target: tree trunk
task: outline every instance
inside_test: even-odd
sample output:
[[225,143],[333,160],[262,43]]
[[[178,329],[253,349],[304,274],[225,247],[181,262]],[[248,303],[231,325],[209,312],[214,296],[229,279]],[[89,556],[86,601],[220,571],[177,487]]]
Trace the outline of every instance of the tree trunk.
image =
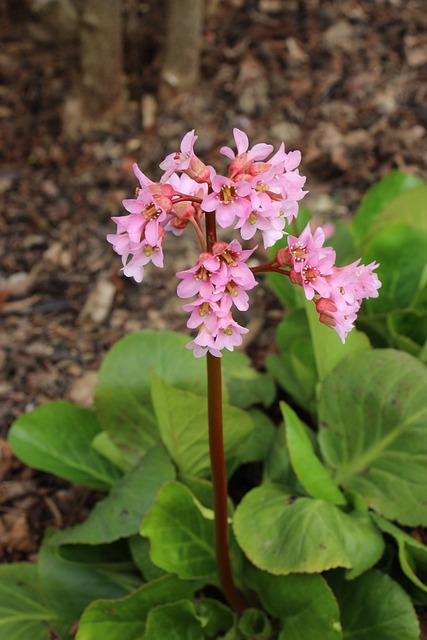
[[108,130],[120,123],[126,102],[126,94],[123,70],[122,21],[120,0],[81,0],[81,17],[79,29],[80,65],[75,74],[74,86],[70,97],[66,99],[64,110],[64,133],[72,137],[95,130]]
[[199,76],[199,59],[203,22],[203,14],[204,4],[203,0],[168,0],[167,13],[167,32],[165,56],[162,71],[162,82],[176,91],[184,90],[195,84]]

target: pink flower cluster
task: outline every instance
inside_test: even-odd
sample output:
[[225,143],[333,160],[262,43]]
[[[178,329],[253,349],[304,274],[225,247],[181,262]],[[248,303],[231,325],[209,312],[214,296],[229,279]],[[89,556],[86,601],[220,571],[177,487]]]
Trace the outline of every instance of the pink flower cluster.
[[[219,358],[223,347],[231,350],[242,343],[242,335],[248,331],[232,318],[232,307],[245,312],[248,307],[248,291],[256,285],[253,273],[245,263],[253,251],[244,250],[236,239],[229,243],[216,241],[215,222],[223,229],[231,227],[239,232],[243,240],[250,240],[259,230],[265,247],[270,247],[285,234],[285,225],[297,217],[300,199],[304,196],[305,177],[298,172],[301,156],[299,151],[285,152],[284,142],[273,155],[273,145],[261,143],[249,148],[249,140],[245,133],[236,128],[233,132],[237,152],[226,146],[219,151],[230,160],[227,175],[217,174],[214,168],[203,163],[193,151],[197,137],[192,130],[182,138],[179,151],[169,154],[159,166],[164,172],[159,182],[153,182],[134,164],[134,172],[140,184],[133,199],[122,201],[128,215],[112,218],[117,226],[116,233],[107,236],[115,251],[121,256],[124,274],[141,283],[145,266],[150,262],[159,267],[163,267],[163,242],[167,231],[179,237],[190,223],[195,230],[202,250],[194,267],[177,274],[181,281],[178,287],[178,295],[183,298],[195,297],[194,301],[183,306],[191,314],[186,326],[198,329],[197,337],[188,344],[197,358],[208,352]],[[325,235],[320,227],[312,234],[308,225],[299,238],[288,236],[288,248],[279,250],[276,259],[254,271],[279,271],[288,275],[293,282],[302,286],[307,298],[314,301],[321,321],[337,330],[343,342],[352,327],[363,298],[378,296],[379,280],[373,272],[378,264],[360,265],[360,260],[345,267],[336,267],[334,250],[324,246]],[[206,216],[211,230],[206,238],[201,224]]]
[[306,179],[300,175],[297,168],[301,160],[301,154],[298,150],[285,154],[285,144],[281,144],[277,152],[266,162],[273,149],[272,145],[263,143],[257,144],[248,152],[249,142],[245,133],[236,128],[233,132],[237,150],[237,155],[228,147],[221,147],[221,153],[231,159],[228,176],[216,175],[211,169],[212,183],[212,191],[203,199],[202,208],[206,211],[215,211],[218,224],[223,228],[233,226],[240,231],[242,239],[250,240],[258,229],[261,233],[265,247],[270,247],[283,236],[285,224],[298,215],[298,202],[307,192],[302,190]]
[[198,336],[186,346],[194,349],[194,355],[199,358],[208,352],[217,357],[221,357],[221,351],[224,347],[231,351],[242,343],[242,334],[247,333],[247,329],[241,326],[233,319],[231,311],[233,304],[241,311],[247,310],[249,305],[247,292],[258,284],[246,263],[253,250],[243,250],[238,241],[234,240],[230,243],[220,242],[213,243],[212,252],[204,252],[200,254],[195,266],[176,275],[182,280],[178,286],[177,292],[179,297],[188,298],[197,295],[196,299],[182,308],[191,313],[187,326],[191,328],[198,328]]
[[302,285],[307,300],[314,300],[319,316],[319,320],[336,331],[344,344],[348,333],[353,327],[363,299],[370,297],[378,297],[378,290],[381,284],[374,270],[379,266],[374,262],[366,266],[360,264],[360,259],[348,265],[341,267],[335,267],[336,253],[331,247],[324,247],[325,235],[323,230],[320,226],[312,233],[308,224],[299,237],[288,235],[288,247],[278,251],[276,258],[279,266],[290,266],[289,276],[292,283]]
[[[117,234],[108,234],[107,239],[113,246],[114,250],[122,257],[123,270],[125,275],[133,278],[139,283],[143,280],[144,266],[150,262],[159,267],[163,267],[163,251],[162,247],[165,231],[171,231],[176,235],[180,235],[191,217],[201,217],[200,201],[207,193],[208,185],[198,183],[185,174],[180,177],[176,174],[170,175],[168,181],[162,180],[158,183],[154,183],[142,173],[138,166],[133,164],[134,172],[141,186],[136,191],[136,198],[123,200],[123,205],[130,215],[111,218],[117,225]],[[186,194],[187,200],[181,201],[181,189]]]

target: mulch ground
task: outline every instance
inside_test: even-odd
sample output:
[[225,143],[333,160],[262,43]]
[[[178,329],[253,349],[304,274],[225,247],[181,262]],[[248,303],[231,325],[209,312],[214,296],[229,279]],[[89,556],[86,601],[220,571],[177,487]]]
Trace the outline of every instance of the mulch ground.
[[[177,146],[183,134],[194,127],[200,138],[196,149],[206,162],[221,167],[218,147],[230,141],[233,126],[246,130],[252,142],[285,140],[289,149],[300,148],[303,155],[301,171],[308,176],[306,205],[323,221],[352,216],[367,188],[392,169],[396,168],[426,176],[427,160],[427,14],[424,0],[208,0],[202,46],[200,83],[190,95],[179,95],[164,105],[157,94],[164,31],[161,2],[124,1],[126,68],[130,101],[128,124],[113,132],[96,132],[80,141],[65,140],[61,133],[62,104],[70,86],[70,76],[48,35],[12,0],[0,0],[0,261],[0,479],[0,556],[5,562],[34,557],[46,526],[64,527],[85,518],[94,498],[86,491],[22,466],[12,455],[4,439],[13,420],[23,412],[52,399],[69,399],[88,407],[100,362],[110,346],[126,333],[144,328],[185,330],[186,317],[175,294],[175,271],[189,267],[196,250],[187,239],[169,242],[165,251],[167,265],[162,272],[150,270],[142,286],[121,277],[119,260],[104,239],[115,228],[109,218],[122,212],[121,199],[133,196],[136,183],[130,168],[134,160],[154,179],[159,176],[158,163]],[[252,329],[247,349],[257,367],[262,367],[265,354],[274,349],[274,328],[283,313],[271,293],[262,285],[253,290],[253,306],[245,321]],[[155,116],[148,129],[146,125],[154,104]]]

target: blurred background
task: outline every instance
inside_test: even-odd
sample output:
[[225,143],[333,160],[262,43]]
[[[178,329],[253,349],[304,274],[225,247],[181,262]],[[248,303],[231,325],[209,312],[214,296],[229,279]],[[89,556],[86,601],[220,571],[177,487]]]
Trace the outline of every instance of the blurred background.
[[[189,267],[196,251],[191,238],[167,239],[165,270],[148,269],[142,286],[122,277],[120,260],[104,239],[115,228],[109,217],[123,214],[121,199],[132,197],[137,183],[132,172],[133,161],[154,180],[161,175],[158,165],[167,153],[176,150],[183,135],[194,128],[199,137],[195,152],[220,171],[224,166],[218,147],[231,143],[234,125],[246,131],[252,144],[263,140],[302,151],[301,173],[307,176],[308,195],[303,203],[323,222],[352,216],[368,187],[394,168],[426,176],[427,74],[427,16],[425,0],[151,0],[0,0],[0,371],[0,437],[19,414],[50,399],[69,399],[88,407],[98,368],[107,349],[125,333],[145,328],[185,330],[186,317],[175,294],[175,271]],[[265,285],[253,291],[253,304],[246,323],[252,330],[247,348],[256,366],[262,367],[264,355],[274,349],[274,328],[283,312]]]

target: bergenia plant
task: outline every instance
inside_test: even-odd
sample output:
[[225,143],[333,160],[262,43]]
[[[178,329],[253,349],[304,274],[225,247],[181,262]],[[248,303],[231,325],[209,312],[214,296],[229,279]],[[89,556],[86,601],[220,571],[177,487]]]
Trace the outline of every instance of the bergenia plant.
[[[122,202],[129,215],[112,218],[117,225],[117,233],[106,236],[116,252],[122,257],[123,273],[140,283],[143,279],[145,266],[151,262],[157,267],[163,267],[163,243],[166,235],[180,236],[188,226],[192,227],[200,247],[200,253],[194,265],[176,274],[179,279],[177,295],[184,299],[193,299],[182,307],[190,314],[186,327],[197,330],[197,335],[187,345],[197,357],[207,356],[209,432],[215,518],[216,554],[219,578],[228,601],[239,613],[245,609],[245,602],[235,587],[231,573],[228,549],[227,492],[223,444],[221,372],[221,356],[223,349],[233,350],[242,344],[242,336],[249,331],[233,318],[233,308],[246,312],[249,306],[248,292],[256,286],[255,273],[278,272],[303,289],[306,298],[314,303],[321,322],[334,329],[344,343],[348,333],[353,327],[363,299],[378,296],[380,282],[375,272],[378,264],[361,265],[359,260],[342,267],[335,266],[335,251],[325,244],[325,232],[320,226],[312,230],[308,224],[299,236],[287,233],[286,226],[298,217],[299,201],[308,193],[304,189],[306,178],[299,173],[300,151],[286,152],[283,142],[275,154],[272,145],[261,143],[249,148],[248,136],[237,128],[233,131],[237,152],[226,146],[219,151],[230,160],[227,176],[218,174],[213,167],[207,165],[193,152],[197,137],[193,130],[185,135],[178,151],[167,156],[159,166],[164,172],[159,182],[153,182],[134,164],[134,172],[140,184],[133,199],[127,199]],[[287,234],[287,247],[279,249],[272,260],[260,266],[250,267],[248,262],[255,249],[244,249],[237,238],[230,241],[219,239],[217,225],[223,230],[235,230],[243,241],[251,240],[259,231],[265,248],[269,248]]]

